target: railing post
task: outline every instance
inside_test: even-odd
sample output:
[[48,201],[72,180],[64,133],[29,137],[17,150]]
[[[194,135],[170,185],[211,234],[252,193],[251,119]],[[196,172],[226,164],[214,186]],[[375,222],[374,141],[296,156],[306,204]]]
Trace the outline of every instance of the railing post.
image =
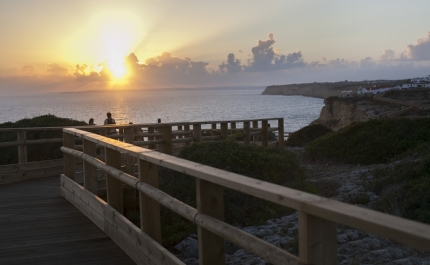
[[[236,122],[231,122],[230,126],[232,130],[233,129],[236,129]],[[236,131],[232,131],[233,135],[235,132]]]
[[228,129],[228,123],[221,123],[221,140],[225,140],[227,139]]
[[22,142],[24,142],[24,145],[19,145],[18,148],[18,162],[19,164],[26,163],[28,162],[27,157],[27,146],[25,142],[26,140],[26,131],[24,130],[20,131],[17,131],[17,141]]
[[268,147],[268,120],[262,120],[262,146],[267,147]]
[[168,125],[162,127],[163,139],[163,153],[165,153],[171,155],[172,155],[172,127]]
[[[141,192],[139,192],[140,210],[140,226],[142,231],[161,244],[161,229],[160,212],[160,208],[159,203]],[[139,159],[139,180],[152,186],[158,189],[159,185],[158,176],[158,166],[143,160]]]
[[[149,134],[154,133],[154,127],[148,127],[148,132]],[[148,147],[148,149],[155,149],[155,144],[149,144]],[[149,141],[154,140],[154,136],[148,136],[148,139]]]
[[[201,179],[196,179],[196,191],[197,209],[199,213],[208,215],[222,221],[224,220],[223,187]],[[199,265],[212,265],[225,264],[225,260],[224,239],[221,237],[199,226],[198,231],[199,257]]]
[[193,139],[194,137],[193,141],[196,142],[194,143],[201,142],[201,124],[193,124]]
[[244,122],[244,126],[243,130],[244,128],[243,135],[244,141],[244,145],[249,145],[250,143],[250,123],[251,122],[248,121]]
[[[191,125],[187,124],[185,125],[184,126],[184,130],[186,131],[190,131],[190,126]],[[185,146],[189,146],[190,144],[190,142],[185,142]],[[191,136],[187,134],[186,137],[188,138]]]
[[278,119],[278,145],[281,147],[285,146],[284,145],[284,120],[285,119],[282,118]]
[[326,265],[337,264],[337,234],[336,223],[323,219],[319,217],[307,214],[303,212],[299,212],[299,262],[302,264],[321,264]]
[[[182,126],[178,126],[178,131],[182,131],[183,126],[182,128]],[[177,139],[178,137],[178,139],[183,138],[183,135],[181,134],[179,135],[178,135]]]
[[[119,180],[108,174],[106,176],[107,199],[107,203],[123,215],[123,195],[122,182]],[[106,147],[105,150],[106,159],[105,157],[106,165],[111,166],[117,169],[121,170],[121,156],[120,152]]]
[[[258,129],[258,121],[253,121],[252,124],[253,132],[254,132],[258,131],[253,129]],[[253,135],[252,139],[253,141],[257,141],[258,139],[258,135]]]
[[[96,195],[98,195],[97,174],[97,168],[91,164],[85,161],[84,162],[84,186],[87,190]],[[88,140],[84,139],[83,142],[83,152],[88,155],[95,157],[97,153],[96,148],[96,143],[92,142]]]
[[[125,172],[131,175],[135,176],[135,157],[128,155],[125,156],[126,163],[125,168]],[[124,128],[124,142],[133,144],[134,142],[134,129],[131,127],[126,127],[128,128]]]
[[[218,124],[215,123],[211,124],[211,128],[212,130],[216,130],[217,129],[217,125]],[[216,135],[216,132],[215,131],[211,131],[210,135],[212,136]]]
[[[63,154],[64,158],[64,174],[69,178],[73,180],[75,179],[75,157],[71,155],[67,154]],[[66,147],[73,149],[75,148],[75,136],[66,132],[63,132],[63,146]]]

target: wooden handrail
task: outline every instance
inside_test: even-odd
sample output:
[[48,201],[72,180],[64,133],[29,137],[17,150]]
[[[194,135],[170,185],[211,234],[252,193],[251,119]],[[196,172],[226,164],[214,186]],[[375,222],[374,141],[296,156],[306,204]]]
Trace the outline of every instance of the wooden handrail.
[[[144,182],[114,167],[110,166],[91,156],[78,151],[70,147],[63,147],[62,151],[70,156],[78,157],[102,170],[123,183],[130,185],[159,203],[176,212],[199,226],[199,245],[204,246],[205,237],[201,237],[201,227],[218,236],[227,239],[275,264],[305,264],[336,263],[336,222],[345,225],[379,235],[395,241],[399,243],[426,251],[430,251],[430,226],[418,222],[412,221],[314,195],[207,166],[175,157],[166,154],[110,139],[106,137],[72,128],[66,128],[62,130],[65,135],[71,135],[103,146],[107,149],[130,156],[149,165],[160,166],[177,171],[193,177],[202,182],[239,191],[243,193],[269,201],[299,211],[299,245],[300,253],[298,258],[258,239],[248,235],[243,235],[243,231],[230,226],[217,218],[206,214],[182,203],[162,192],[152,185]],[[201,258],[201,264],[211,264],[210,259]],[[205,249],[200,257],[206,256],[211,250]],[[148,175],[144,171],[138,174]],[[209,199],[203,196],[200,200]],[[65,165],[72,165],[65,161]],[[71,172],[65,168],[65,172]]]

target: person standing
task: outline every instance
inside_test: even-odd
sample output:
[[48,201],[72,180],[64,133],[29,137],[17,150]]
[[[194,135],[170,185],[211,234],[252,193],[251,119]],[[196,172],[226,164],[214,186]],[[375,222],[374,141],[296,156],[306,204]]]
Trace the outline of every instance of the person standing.
[[94,119],[92,118],[90,118],[89,121],[89,123],[87,124],[92,125],[97,125],[94,123]]
[[[109,111],[107,114],[107,119],[105,119],[104,124],[104,125],[115,124],[116,124],[115,120],[112,117],[112,115]],[[107,135],[114,134],[116,133],[116,129],[112,128],[107,131]]]

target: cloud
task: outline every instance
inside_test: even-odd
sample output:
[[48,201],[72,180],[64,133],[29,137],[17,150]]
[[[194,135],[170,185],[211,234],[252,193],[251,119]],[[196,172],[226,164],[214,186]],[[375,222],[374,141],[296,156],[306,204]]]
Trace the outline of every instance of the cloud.
[[68,69],[60,66],[59,64],[55,63],[51,63],[46,66],[48,66],[47,73],[52,75],[59,76],[64,76],[68,74]]
[[233,53],[229,53],[227,59],[227,63],[223,62],[220,66],[219,64],[219,69],[220,71],[224,71],[230,73],[236,73],[242,71],[242,67],[241,62],[239,59],[235,59],[235,55]]
[[379,58],[379,60],[383,61],[387,61],[394,60],[395,58],[395,52],[393,50],[389,49],[385,49],[383,52],[383,53]]
[[425,37],[418,40],[416,45],[411,44],[407,46],[406,50],[401,54],[401,59],[405,60],[422,61],[426,60],[430,60],[430,33],[429,31]]
[[33,66],[27,65],[23,67],[22,67],[20,71],[21,74],[26,75],[33,75],[35,74],[35,70]]

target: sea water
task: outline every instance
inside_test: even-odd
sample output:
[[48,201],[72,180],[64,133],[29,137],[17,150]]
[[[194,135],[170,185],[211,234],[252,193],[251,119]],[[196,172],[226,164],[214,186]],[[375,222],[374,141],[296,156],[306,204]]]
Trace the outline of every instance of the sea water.
[[[181,122],[204,121],[236,120],[274,118],[284,118],[285,132],[293,132],[307,125],[314,120],[318,118],[323,106],[323,99],[299,96],[263,95],[264,87],[235,88],[195,88],[155,89],[128,91],[116,91],[48,94],[30,96],[0,97],[0,124],[9,121],[13,122],[25,118],[30,118],[46,114],[52,114],[58,117],[69,118],[88,122],[89,118],[94,118],[96,124],[103,124],[107,112],[111,112],[117,124],[140,123],[156,123],[158,118],[163,122]],[[277,121],[271,121],[271,127],[277,127]]]

